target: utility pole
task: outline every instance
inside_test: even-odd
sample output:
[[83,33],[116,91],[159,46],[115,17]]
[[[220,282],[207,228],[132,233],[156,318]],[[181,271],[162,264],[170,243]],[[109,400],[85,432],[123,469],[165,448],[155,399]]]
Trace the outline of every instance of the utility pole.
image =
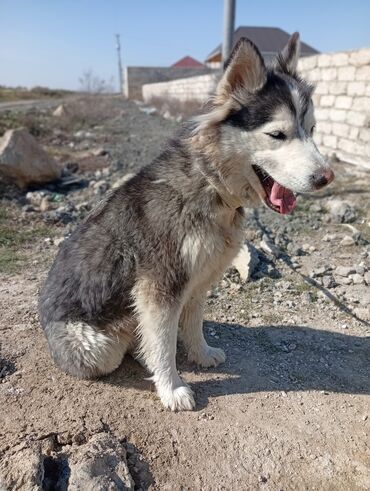
[[119,93],[122,94],[123,92],[123,76],[122,69],[121,54],[120,35],[118,34],[116,34],[116,45],[118,61],[118,65],[119,79],[118,77],[119,83]]
[[222,62],[223,66],[224,66],[232,50],[233,46],[233,41],[235,18],[235,6],[236,0],[224,0],[224,37],[222,47]]

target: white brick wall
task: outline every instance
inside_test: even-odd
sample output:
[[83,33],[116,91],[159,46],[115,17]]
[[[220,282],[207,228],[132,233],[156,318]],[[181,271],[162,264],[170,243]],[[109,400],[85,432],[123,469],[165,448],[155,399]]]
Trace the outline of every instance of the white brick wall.
[[177,99],[183,101],[196,99],[197,100],[202,101],[206,100],[208,96],[214,92],[220,76],[218,72],[217,73],[174,80],[173,81],[151,84],[147,84],[143,85],[143,97],[144,101],[148,102],[155,97],[168,97]]
[[[299,70],[303,77],[316,85],[314,97],[315,111],[317,122],[316,141],[323,153],[330,154],[335,153],[339,158],[354,163],[364,165],[370,168],[370,47],[356,51],[325,54],[302,58],[299,63]],[[211,74],[161,83],[143,85],[143,99],[148,102],[153,97],[172,97],[184,101],[192,99],[203,101],[213,92],[220,77],[219,73]]]
[[303,77],[315,83],[316,87],[314,100],[317,123],[317,129],[315,137],[316,142],[323,153],[330,154],[336,154],[339,158],[356,164],[360,164],[370,168],[370,48],[356,51],[317,55],[300,60],[299,69]]

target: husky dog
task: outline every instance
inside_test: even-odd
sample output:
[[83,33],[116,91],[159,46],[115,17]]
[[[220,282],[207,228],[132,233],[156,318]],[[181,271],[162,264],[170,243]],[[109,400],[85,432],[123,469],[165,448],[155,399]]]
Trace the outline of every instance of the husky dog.
[[296,74],[299,51],[299,36],[296,32],[272,65],[267,68],[257,47],[247,39],[241,39],[233,50],[208,111],[183,128],[160,156],[107,197],[62,245],[40,295],[40,317],[53,359],[62,370],[77,377],[88,378],[109,374],[120,365],[126,352],[136,352],[151,373],[162,403],[172,410],[192,410],[195,405],[192,390],[179,376],[176,367],[176,346],[178,333],[182,339],[190,360],[204,367],[216,366],[225,360],[224,350],[208,345],[203,335],[202,322],[206,293],[212,283],[219,278],[237,253],[243,241],[243,208],[263,204],[281,215],[292,212],[296,203],[295,193],[307,192],[322,188],[333,180],[334,174],[320,154],[312,138],[315,125],[311,96],[313,89]]

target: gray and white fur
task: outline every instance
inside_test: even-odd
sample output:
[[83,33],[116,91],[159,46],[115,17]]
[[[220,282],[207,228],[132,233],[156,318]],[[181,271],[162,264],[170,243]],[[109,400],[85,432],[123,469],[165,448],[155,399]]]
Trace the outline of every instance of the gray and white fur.
[[117,369],[127,351],[138,353],[150,372],[162,403],[172,410],[192,410],[195,405],[192,391],[178,374],[176,367],[176,345],[178,334],[183,339],[190,360],[204,367],[216,366],[226,359],[223,350],[208,345],[203,335],[202,324],[206,293],[212,283],[219,278],[237,253],[243,241],[243,208],[269,203],[261,174],[295,192],[310,191],[321,187],[333,180],[333,174],[318,151],[312,139],[314,120],[311,96],[312,88],[297,76],[296,71],[299,49],[299,38],[295,33],[272,67],[266,67],[257,48],[248,39],[242,39],[235,48],[207,112],[185,126],[157,159],[108,196],[62,245],[41,292],[39,306],[41,321],[53,359],[62,370],[79,378],[99,377]]

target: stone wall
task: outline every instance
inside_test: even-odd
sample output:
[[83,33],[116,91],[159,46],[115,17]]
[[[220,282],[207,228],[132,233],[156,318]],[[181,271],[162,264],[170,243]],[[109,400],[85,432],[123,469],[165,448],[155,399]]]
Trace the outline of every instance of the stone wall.
[[181,101],[192,100],[204,101],[215,89],[220,76],[219,72],[214,73],[214,70],[213,73],[189,78],[184,78],[162,83],[149,84],[143,85],[143,100],[149,103],[152,98],[160,97],[168,98],[174,98]]
[[212,70],[206,67],[193,68],[171,67],[151,67],[129,66],[125,69],[124,80],[124,93],[127,98],[141,100],[143,96],[142,86],[145,84],[170,81],[176,79],[210,73]]
[[316,55],[300,59],[299,70],[303,77],[316,85],[314,100],[317,125],[315,139],[321,151],[326,154],[335,155],[342,160],[363,165],[370,168],[370,48],[355,51]]

